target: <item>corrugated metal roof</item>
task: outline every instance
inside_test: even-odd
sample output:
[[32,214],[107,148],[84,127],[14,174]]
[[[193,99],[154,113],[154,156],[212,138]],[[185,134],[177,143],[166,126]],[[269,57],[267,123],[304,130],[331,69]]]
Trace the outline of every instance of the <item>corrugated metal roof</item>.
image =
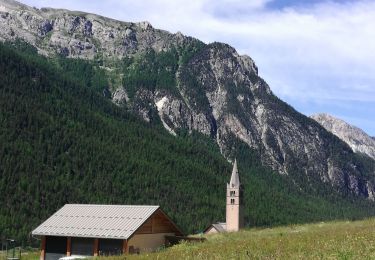
[[123,205],[104,205],[82,204],[66,204],[49,218],[34,230],[32,231],[32,235],[59,236],[84,237],[122,239],[128,239],[160,206],[145,206]]

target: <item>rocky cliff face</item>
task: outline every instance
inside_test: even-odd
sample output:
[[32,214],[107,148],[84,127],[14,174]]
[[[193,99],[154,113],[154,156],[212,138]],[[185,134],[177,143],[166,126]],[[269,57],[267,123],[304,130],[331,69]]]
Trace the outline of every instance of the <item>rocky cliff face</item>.
[[349,145],[353,150],[353,151],[365,154],[374,159],[375,159],[375,142],[374,138],[369,136],[362,130],[356,127],[349,124],[342,120],[327,114],[317,114],[310,117],[319,123],[326,129],[330,132],[334,134]]
[[[309,180],[318,179],[342,190],[348,190],[360,196],[374,199],[375,185],[364,174],[375,175],[374,172],[364,172],[353,157],[353,151],[345,144],[329,133],[313,120],[302,115],[274,96],[266,82],[258,76],[258,70],[251,57],[239,55],[233,47],[220,43],[204,44],[198,40],[185,36],[180,33],[174,34],[155,29],[148,23],[131,23],[121,22],[91,14],[44,8],[39,10],[8,0],[0,0],[0,40],[11,41],[20,38],[37,47],[40,53],[53,57],[58,54],[71,58],[81,58],[95,61],[112,73],[120,83],[110,85],[113,102],[134,112],[147,121],[152,121],[156,115],[171,134],[176,134],[179,130],[198,131],[213,138],[218,144],[223,155],[229,158],[234,148],[234,140],[240,140],[258,153],[262,163],[281,173],[297,177],[303,175]],[[146,68],[144,75],[156,75],[152,84],[142,79],[133,68]],[[130,61],[125,71],[119,64],[123,59]],[[144,57],[145,53],[152,53],[149,63]],[[164,57],[157,65],[152,62],[160,56]],[[162,81],[161,77],[169,80]]]

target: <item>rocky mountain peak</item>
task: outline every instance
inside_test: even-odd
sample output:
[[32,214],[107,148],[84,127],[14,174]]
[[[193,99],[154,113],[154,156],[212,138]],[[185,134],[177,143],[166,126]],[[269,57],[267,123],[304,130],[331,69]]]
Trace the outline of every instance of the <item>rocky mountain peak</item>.
[[310,116],[319,123],[330,132],[334,134],[349,145],[355,152],[359,152],[365,154],[374,159],[375,159],[375,140],[364,132],[364,131],[359,128],[349,124],[346,122],[331,115],[323,113],[324,114],[318,114]]
[[49,8],[32,8],[11,0],[1,0],[0,3],[1,20],[2,26],[0,30],[0,39],[3,41],[7,40],[22,39],[31,44],[37,47],[42,54],[51,55],[58,53],[68,57],[88,59],[95,59],[99,54],[102,58],[111,59],[119,58],[141,52],[151,48],[158,52],[168,49],[176,44],[175,38],[179,37],[179,41],[185,41],[189,38],[181,35],[175,36],[167,32],[160,30],[155,30],[150,23],[146,21],[137,23],[123,22],[93,14],[83,12]]

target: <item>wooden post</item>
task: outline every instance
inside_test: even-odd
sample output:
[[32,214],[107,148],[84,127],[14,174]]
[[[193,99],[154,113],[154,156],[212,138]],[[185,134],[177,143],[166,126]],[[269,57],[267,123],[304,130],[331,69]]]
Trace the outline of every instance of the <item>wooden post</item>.
[[98,256],[99,246],[99,240],[100,239],[96,238],[94,240],[94,256]]
[[46,249],[46,238],[44,235],[41,239],[41,249],[40,260],[44,260],[45,259]]
[[67,249],[66,252],[67,250],[66,254],[67,256],[71,256],[71,237],[68,237],[67,240]]
[[122,253],[124,254],[128,254],[128,241],[129,240],[125,239],[123,241],[123,246]]
[[154,216],[152,216],[151,219],[151,233],[154,233],[154,224],[155,226]]

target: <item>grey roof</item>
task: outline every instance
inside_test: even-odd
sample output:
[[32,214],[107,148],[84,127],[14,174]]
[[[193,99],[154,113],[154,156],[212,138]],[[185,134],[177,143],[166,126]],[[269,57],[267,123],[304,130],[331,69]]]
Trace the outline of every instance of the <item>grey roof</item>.
[[237,164],[236,158],[234,164],[231,177],[229,185],[231,187],[239,187],[240,185],[239,177],[238,173]]
[[221,233],[222,232],[226,232],[226,223],[214,223],[216,224],[212,224],[212,225],[217,231]]
[[159,206],[145,206],[123,205],[105,205],[83,204],[66,204],[49,218],[34,230],[32,232],[33,235],[61,236],[80,237],[126,239],[127,239],[155,212],[159,209]]

